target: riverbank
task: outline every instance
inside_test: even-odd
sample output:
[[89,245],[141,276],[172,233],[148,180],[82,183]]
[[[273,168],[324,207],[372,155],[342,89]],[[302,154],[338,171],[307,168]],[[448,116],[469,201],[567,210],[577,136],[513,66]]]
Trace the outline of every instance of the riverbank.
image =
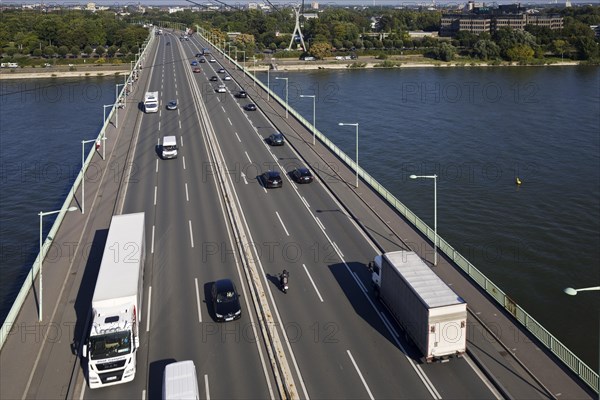
[[[269,69],[280,71],[333,70],[356,69],[396,68],[438,68],[461,67],[508,67],[523,66],[517,63],[504,62],[500,64],[459,61],[446,62],[438,61],[434,62],[428,59],[417,60],[413,58],[406,60],[399,58],[392,58],[385,60],[379,60],[373,57],[354,60],[341,60],[329,59],[317,61],[306,61],[294,59],[274,59],[269,61],[263,61],[255,66],[247,61],[246,66],[249,71],[265,71]],[[48,68],[30,68],[32,67],[0,70],[0,80],[18,79],[59,78],[80,78],[128,75],[129,69],[127,63],[117,65],[78,65],[74,68],[67,66],[59,66]],[[575,66],[581,64],[576,61],[557,62],[531,66]],[[227,68],[227,62],[223,65]]]

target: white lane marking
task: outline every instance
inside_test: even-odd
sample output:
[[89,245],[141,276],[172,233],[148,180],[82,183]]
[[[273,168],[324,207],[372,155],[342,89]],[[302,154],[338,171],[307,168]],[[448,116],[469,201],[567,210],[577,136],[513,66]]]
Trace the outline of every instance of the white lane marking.
[[154,252],[154,244],[155,230],[155,226],[153,225],[152,229],[151,246],[151,254],[155,253]]
[[185,184],[186,200],[188,203],[189,201],[189,197],[188,186],[186,182]]
[[195,284],[197,305],[199,322],[202,323],[201,307],[200,302],[200,296],[198,283],[198,279],[196,277],[195,280]]
[[245,184],[246,184],[247,186],[248,182],[246,178],[246,176],[243,171],[242,173],[241,171],[241,176]]
[[181,134],[180,137],[181,147],[183,147],[183,137]]
[[147,320],[146,332],[148,332],[149,331],[150,323],[151,302],[151,298],[152,286],[149,286],[148,298],[147,305],[148,303]]
[[158,173],[158,159],[156,159],[156,173]]
[[337,253],[342,257],[340,258],[344,258],[344,255],[343,254],[335,242],[331,241],[332,245],[335,249]]
[[347,349],[347,353],[351,360],[363,384],[371,400],[375,400],[364,378],[355,361],[349,349],[348,351]]
[[315,219],[317,223],[322,230],[323,231],[325,231],[325,227],[324,226],[318,217],[315,217]]
[[84,380],[84,385],[83,383],[80,395],[79,400],[83,400],[84,399],[84,395],[87,384],[86,384]]
[[277,162],[278,160],[277,156],[275,154],[271,153],[272,158]]
[[380,313],[381,316],[384,321],[385,324],[387,325],[389,330],[397,337],[399,337],[399,336],[398,332],[394,329],[393,325],[392,325],[387,317],[384,313]]
[[234,132],[236,136],[238,141],[241,142],[241,140],[237,132]]
[[247,151],[245,151],[245,154],[250,163],[252,163],[252,161],[249,156]]
[[206,374],[205,373],[204,377],[206,392],[206,399],[209,400],[210,400],[209,384],[208,379],[208,375]]
[[302,196],[300,196],[301,201],[305,204],[306,208],[310,208],[310,206],[306,199]]
[[183,168],[185,171],[186,167],[185,160],[185,156],[182,156],[183,164]]
[[[159,119],[158,127],[158,131],[162,130],[161,129],[161,122]],[[160,119],[160,116],[159,117]]]
[[155,186],[154,189],[154,206],[156,206],[157,200],[157,186]]
[[223,106],[221,106],[223,113],[227,113],[226,112]]
[[324,301],[316,285],[305,264],[302,264],[304,269],[310,280],[321,302],[325,302]]
[[161,137],[157,138],[157,145],[160,145],[160,138]]
[[289,233],[286,228],[278,212],[276,210],[276,214],[285,232],[288,237],[289,235]]
[[192,229],[192,225],[191,220],[187,221],[189,222],[189,228],[191,244],[191,247],[194,248],[193,234]]
[[232,126],[233,125],[232,122],[229,117],[227,119],[230,125]]
[[142,392],[142,400],[145,400],[146,396],[146,392],[145,388]]
[[364,294],[368,294],[368,290],[367,289],[359,278],[357,274],[353,271],[352,272],[356,278],[356,282],[357,282],[359,287],[363,292]]
[[478,376],[483,383],[487,386],[490,391],[495,397],[495,398],[499,400],[503,398],[502,396],[489,380],[483,373],[474,363],[471,359],[468,354],[464,354],[464,359]]

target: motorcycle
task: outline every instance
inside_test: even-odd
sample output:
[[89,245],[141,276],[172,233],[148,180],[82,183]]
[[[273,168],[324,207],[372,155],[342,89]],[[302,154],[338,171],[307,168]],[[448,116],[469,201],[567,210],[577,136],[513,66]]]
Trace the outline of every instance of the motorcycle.
[[280,275],[280,287],[283,293],[287,293],[288,287],[289,276],[289,272],[287,270],[283,270],[283,271]]

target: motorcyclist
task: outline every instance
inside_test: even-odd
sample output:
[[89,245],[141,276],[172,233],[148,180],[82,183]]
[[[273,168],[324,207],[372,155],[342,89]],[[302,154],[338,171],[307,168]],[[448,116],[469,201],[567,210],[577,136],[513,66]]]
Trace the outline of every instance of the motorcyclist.
[[282,288],[282,289],[286,290],[288,284],[289,276],[289,272],[285,269],[284,269],[280,276],[280,284]]

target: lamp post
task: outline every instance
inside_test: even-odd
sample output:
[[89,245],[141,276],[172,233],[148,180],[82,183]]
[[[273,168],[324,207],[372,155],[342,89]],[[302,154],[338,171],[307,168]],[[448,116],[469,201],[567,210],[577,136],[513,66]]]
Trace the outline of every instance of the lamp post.
[[256,61],[257,61],[254,55],[253,56],[253,62],[254,66],[253,73],[253,85],[255,88],[256,84]]
[[356,128],[356,183],[355,185],[357,189],[359,185],[359,175],[358,148],[358,144],[359,124],[357,123],[341,123],[341,122],[337,124],[340,126],[355,126]]
[[245,65],[246,55],[245,56],[246,51],[244,50],[239,52],[243,53],[243,64],[242,69],[244,74],[244,78],[246,74],[246,69]]
[[420,179],[418,178],[433,179],[434,181],[434,266],[438,265],[437,264],[437,248],[438,244],[437,225],[437,175],[410,175],[410,179]]
[[286,120],[288,117],[288,80],[289,78],[285,77],[287,78],[279,77],[274,78],[277,80],[285,80],[286,84]]
[[577,295],[578,292],[583,291],[598,291],[600,290],[600,286],[595,286],[597,287],[590,287],[578,289],[574,289],[570,287],[564,289],[564,293],[573,296]]
[[[39,254],[38,258],[39,266],[39,285],[40,289],[39,298],[39,307],[38,312],[39,322],[43,321],[42,320],[43,292],[43,287],[42,272],[43,264],[42,245],[43,247],[42,238],[42,233],[43,221],[42,223],[43,216],[55,214],[59,213],[64,210],[59,210],[47,212],[39,212]],[[72,206],[67,209],[67,212],[78,210],[76,206]]]
[[115,95],[116,113],[116,128],[118,128],[118,111],[120,103],[119,100],[118,90],[119,86],[125,86],[125,83],[121,84],[116,84],[115,89]]
[[84,164],[85,160],[84,158],[85,144],[93,142],[96,142],[96,139],[93,139],[89,140],[83,140],[81,141],[82,145],[82,165],[81,169],[82,173],[82,214],[86,213],[85,212],[85,171]]
[[267,71],[267,88],[268,88],[267,92],[268,98],[267,96],[267,101],[270,101],[270,66],[269,64]]
[[102,157],[103,161],[105,158],[105,151],[104,147],[106,138],[105,132],[106,128],[106,109],[107,107],[111,107],[115,106],[111,104],[109,105],[103,105],[104,115],[102,133],[102,151],[103,149]]
[[315,145],[316,127],[316,95],[301,95],[298,97],[305,98],[312,98],[313,100],[313,121],[312,125],[313,127],[313,146]]
[[231,42],[228,42],[228,61],[230,65],[231,63]]

